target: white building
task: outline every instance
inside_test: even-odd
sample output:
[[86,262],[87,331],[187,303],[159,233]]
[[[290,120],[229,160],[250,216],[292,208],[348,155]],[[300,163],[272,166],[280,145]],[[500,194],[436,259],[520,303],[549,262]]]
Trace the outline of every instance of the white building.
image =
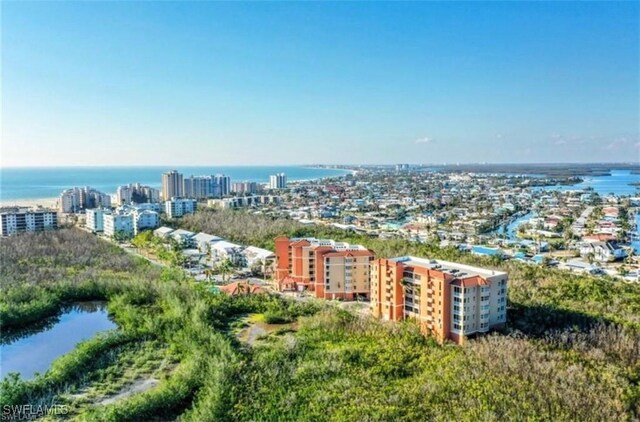
[[106,213],[103,215],[104,227],[104,234],[108,236],[122,235],[124,237],[130,237],[134,235],[134,218],[132,213],[119,213],[115,212],[113,213]]
[[137,183],[135,184],[123,185],[118,187],[116,191],[116,201],[117,205],[137,204],[146,203],[157,203],[160,199],[160,190]]
[[605,262],[614,261],[623,259],[627,256],[627,252],[614,241],[594,241],[581,244],[580,249],[580,255],[584,258],[592,257],[595,261]]
[[285,173],[277,173],[279,174],[271,175],[270,178],[269,188],[272,189],[282,189],[286,188],[286,186],[287,182]]
[[197,202],[195,199],[179,198],[173,198],[165,202],[165,211],[169,218],[177,218],[187,214],[193,214],[196,210],[197,206]]
[[175,240],[182,248],[191,248],[195,246],[194,238],[196,234],[190,231],[182,229],[178,229],[171,232],[169,236]]
[[88,209],[111,206],[111,196],[89,187],[75,187],[62,192],[60,196],[60,211],[63,213],[78,213]]
[[86,210],[86,227],[95,233],[104,231],[104,216],[105,212],[109,213],[112,211],[101,208],[97,208],[95,209],[90,209]]
[[231,180],[229,176],[225,176],[224,174],[218,174],[213,177],[220,188],[220,195],[222,196],[229,195],[231,191]]
[[193,237],[194,244],[201,252],[206,254],[210,251],[213,244],[219,241],[224,240],[221,237],[210,235],[206,233],[200,232]]
[[276,205],[281,203],[281,196],[275,196],[263,195],[259,196],[253,195],[255,196],[246,196],[234,197],[219,199],[211,199],[207,201],[207,206],[212,208],[227,209],[238,208],[271,204]]
[[160,237],[166,239],[174,232],[174,229],[164,226],[154,230],[154,236]]
[[24,208],[11,208],[0,211],[0,236],[7,236],[22,232],[31,232],[57,229],[57,213],[52,210],[41,208],[32,209]]
[[260,265],[263,273],[267,273],[270,268],[274,262],[276,257],[273,251],[260,248],[253,246],[247,246],[242,252],[245,258],[246,266],[250,268],[255,265]]
[[136,235],[143,230],[156,228],[159,224],[159,214],[155,211],[148,209],[131,206],[122,206],[112,211],[110,210],[96,209],[87,211],[87,227],[96,232],[103,231],[105,235],[112,236],[118,232],[126,237],[130,237]]
[[221,178],[214,176],[192,176],[184,179],[184,196],[188,198],[203,199],[218,197],[222,196],[223,187]]
[[221,240],[211,244],[211,254],[214,262],[219,262],[228,259],[236,266],[241,267],[246,267],[246,258],[243,253],[243,246],[229,242],[225,240]]
[[252,194],[250,195],[256,194],[258,190],[258,186],[256,182],[242,181],[244,182],[234,182],[232,186],[232,192],[239,194]]
[[159,224],[159,215],[157,212],[147,209],[139,209],[135,208],[133,212],[134,222],[134,232],[136,235],[141,231],[149,229],[155,229]]

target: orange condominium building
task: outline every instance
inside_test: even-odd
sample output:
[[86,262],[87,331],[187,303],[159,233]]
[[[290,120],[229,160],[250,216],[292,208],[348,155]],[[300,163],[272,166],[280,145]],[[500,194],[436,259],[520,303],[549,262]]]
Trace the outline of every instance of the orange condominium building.
[[373,315],[381,319],[397,321],[406,318],[413,318],[417,319],[423,332],[433,335],[440,342],[451,340],[459,344],[463,343],[465,337],[487,332],[491,329],[503,326],[506,322],[507,273],[439,260],[427,259],[410,256],[404,256],[390,259],[378,259],[371,262],[371,306]]
[[358,298],[369,299],[370,290],[370,261],[374,259],[374,253],[363,246],[330,240],[310,238],[289,238],[282,236],[275,239],[276,259],[275,279],[279,290],[309,290],[315,292],[316,298],[331,299],[354,300]]

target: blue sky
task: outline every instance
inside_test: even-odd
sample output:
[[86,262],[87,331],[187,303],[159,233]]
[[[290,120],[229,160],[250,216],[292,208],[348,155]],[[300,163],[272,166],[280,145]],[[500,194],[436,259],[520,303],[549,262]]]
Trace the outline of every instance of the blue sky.
[[2,166],[56,165],[212,165],[239,164],[525,162],[636,161],[640,160],[639,111],[639,8],[637,2],[465,3],[286,3],[142,2],[10,2],[2,3]]

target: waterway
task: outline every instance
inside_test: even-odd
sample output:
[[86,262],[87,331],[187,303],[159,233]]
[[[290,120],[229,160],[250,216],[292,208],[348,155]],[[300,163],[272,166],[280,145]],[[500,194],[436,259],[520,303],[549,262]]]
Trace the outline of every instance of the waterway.
[[530,212],[513,220],[509,224],[501,226],[494,230],[490,232],[490,234],[505,235],[508,240],[517,240],[517,230],[520,225],[524,223],[530,219],[535,217],[537,215],[533,212]]
[[636,237],[634,238],[638,239],[633,241],[632,240],[631,245],[634,249],[636,255],[640,255],[640,210],[635,216],[636,233]]
[[594,177],[585,176],[583,182],[572,185],[560,185],[535,188],[538,190],[559,191],[582,190],[590,188],[595,192],[602,196],[611,194],[620,195],[640,196],[640,189],[636,186],[630,184],[635,183],[640,183],[640,174],[632,174],[630,170],[611,170],[611,175],[607,176],[592,176]]
[[55,359],[73,350],[77,344],[92,337],[99,332],[116,328],[116,324],[110,320],[104,302],[81,302],[64,309],[61,315],[48,320],[36,330],[28,329],[14,335],[4,335],[0,347],[0,379],[4,379],[10,372],[18,372],[23,379],[31,379],[38,373],[45,373]]

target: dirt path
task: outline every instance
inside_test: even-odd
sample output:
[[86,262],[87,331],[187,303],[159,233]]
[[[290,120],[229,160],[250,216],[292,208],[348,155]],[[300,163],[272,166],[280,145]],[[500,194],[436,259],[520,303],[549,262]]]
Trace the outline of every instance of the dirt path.
[[252,346],[259,337],[268,334],[267,330],[257,324],[251,325],[253,326],[248,327],[247,340],[246,340],[248,344]]
[[141,393],[150,389],[158,385],[161,382],[157,379],[153,378],[147,378],[136,381],[122,389],[119,393],[106,398],[97,403],[103,405],[111,404],[115,402],[123,399],[135,394]]

